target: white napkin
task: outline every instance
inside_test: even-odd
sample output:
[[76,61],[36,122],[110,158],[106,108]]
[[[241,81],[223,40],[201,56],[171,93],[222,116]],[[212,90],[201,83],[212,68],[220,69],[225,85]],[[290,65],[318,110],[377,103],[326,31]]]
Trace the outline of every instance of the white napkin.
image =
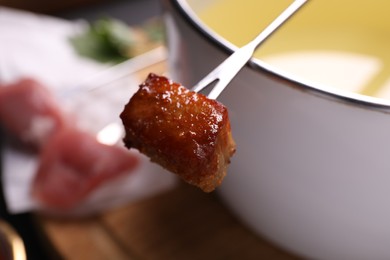
[[[61,96],[68,89],[72,89],[88,79],[106,70],[108,66],[78,56],[70,45],[68,40],[70,36],[80,32],[88,25],[81,21],[71,22],[51,17],[0,7],[0,83],[8,83],[24,76],[30,76],[39,80],[49,87],[57,96]],[[70,214],[86,214],[116,206],[169,189],[177,182],[174,176],[149,161],[146,157],[139,155],[143,161],[137,171],[119,179],[107,183],[92,194],[80,206],[73,210]],[[124,77],[106,84],[92,91],[82,91],[61,100],[61,105],[70,111],[77,111],[82,127],[95,133],[110,122],[119,122],[119,112],[140,83],[129,73]],[[20,213],[35,210],[42,210],[30,195],[31,182],[34,177],[38,163],[38,158],[31,155],[24,154],[7,146],[3,150],[3,185],[5,198],[8,209],[11,213]],[[132,66],[143,66],[141,59],[134,58]],[[86,88],[92,87],[86,84]]]

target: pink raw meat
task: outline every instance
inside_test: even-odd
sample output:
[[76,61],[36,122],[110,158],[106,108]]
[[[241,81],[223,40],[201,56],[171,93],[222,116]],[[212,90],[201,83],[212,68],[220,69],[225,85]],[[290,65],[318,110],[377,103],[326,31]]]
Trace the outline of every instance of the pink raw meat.
[[0,124],[4,126],[7,130],[19,140],[26,144],[32,145],[37,148],[41,147],[54,133],[67,124],[66,116],[61,111],[50,91],[41,83],[33,79],[28,78],[24,78],[12,84],[0,86]]
[[43,148],[39,168],[33,184],[33,195],[44,204],[52,208],[63,209],[71,208],[83,200],[90,192],[103,183],[121,175],[129,173],[136,168],[139,162],[139,158],[125,150],[124,148],[116,146],[110,146],[99,143],[91,134],[79,131],[78,129],[65,128],[51,138]]

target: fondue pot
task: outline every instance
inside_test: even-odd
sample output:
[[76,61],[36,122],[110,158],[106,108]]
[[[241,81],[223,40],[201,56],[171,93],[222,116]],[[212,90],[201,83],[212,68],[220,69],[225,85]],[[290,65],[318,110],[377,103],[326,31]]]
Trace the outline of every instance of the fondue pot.
[[[299,256],[312,259],[390,259],[390,104],[388,100],[356,93],[316,81],[290,71],[286,71],[260,57],[252,59],[238,74],[220,96],[218,100],[228,107],[232,126],[232,132],[237,145],[237,151],[230,164],[227,176],[217,192],[226,204],[239,219],[253,231]],[[201,17],[201,12],[217,1],[162,0],[164,11],[171,78],[189,88],[195,84],[232,53],[238,47],[210,27]],[[355,4],[367,10],[367,17],[355,18],[362,23],[383,13],[390,5],[388,1],[362,1],[327,1],[339,9],[327,8],[330,24],[336,26],[332,16],[341,17],[340,12],[347,18],[344,25],[348,24],[348,8],[354,8]],[[381,17],[383,23],[370,23],[390,36],[390,15]],[[245,8],[246,1],[237,1],[238,8]],[[301,12],[310,12],[310,2]],[[352,80],[360,75],[352,72],[349,76]],[[274,1],[269,1],[266,7],[272,9]],[[325,79],[332,76],[330,72],[324,71]],[[299,12],[292,19],[291,23],[300,16]],[[330,31],[316,31],[321,35]],[[369,25],[364,31],[370,31]]]

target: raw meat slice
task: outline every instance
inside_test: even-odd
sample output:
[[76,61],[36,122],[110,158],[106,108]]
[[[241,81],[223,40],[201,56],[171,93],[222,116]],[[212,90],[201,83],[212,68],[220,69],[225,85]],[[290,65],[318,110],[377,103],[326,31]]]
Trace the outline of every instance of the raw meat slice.
[[105,145],[98,142],[95,137],[88,133],[76,129],[68,128],[64,128],[49,140],[42,150],[39,167],[33,184],[32,191],[33,196],[45,205],[53,209],[68,209],[74,207],[84,199],[89,194],[103,183],[123,175],[131,173],[136,168],[139,163],[139,158],[122,147]]
[[67,119],[58,106],[56,101],[47,88],[39,82],[33,79],[28,78],[24,78],[12,84],[0,86],[0,124],[19,140],[34,147],[38,148],[42,146],[54,133],[67,124]]

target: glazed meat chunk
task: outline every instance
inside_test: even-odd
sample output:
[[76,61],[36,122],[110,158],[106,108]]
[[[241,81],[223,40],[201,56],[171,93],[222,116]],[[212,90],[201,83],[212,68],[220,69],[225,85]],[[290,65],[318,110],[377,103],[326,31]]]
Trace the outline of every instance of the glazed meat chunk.
[[218,101],[209,99],[202,94],[191,91],[179,84],[171,81],[166,77],[150,74],[125,107],[120,116],[124,126],[126,134],[124,138],[125,145],[129,148],[136,148],[161,166],[178,175],[185,181],[200,188],[206,192],[210,192],[220,185],[225,176],[230,159],[235,151],[235,143],[232,137],[227,108]]

